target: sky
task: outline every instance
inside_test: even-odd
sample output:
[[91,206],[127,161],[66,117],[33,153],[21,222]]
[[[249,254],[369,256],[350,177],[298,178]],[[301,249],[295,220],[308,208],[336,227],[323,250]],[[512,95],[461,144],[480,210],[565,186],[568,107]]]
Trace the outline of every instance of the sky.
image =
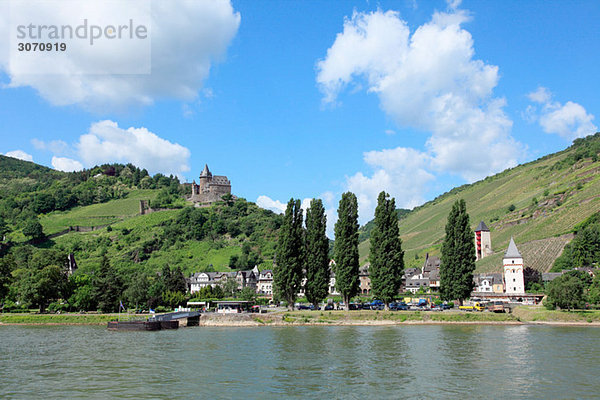
[[[566,148],[573,140],[598,131],[600,109],[598,69],[600,54],[600,2],[594,1],[306,1],[215,0],[147,2],[150,48],[116,49],[109,40],[68,60],[40,61],[27,65],[14,62],[14,24],[18,17],[8,0],[0,0],[0,149],[1,153],[69,172],[108,162],[132,163],[153,173],[173,174],[188,182],[197,179],[206,162],[213,174],[229,176],[234,194],[281,213],[290,198],[300,198],[305,208],[312,197],[324,199],[331,234],[341,193],[351,191],[358,196],[360,224],[372,219],[378,193],[384,190],[396,199],[397,207],[413,208],[461,184],[473,182],[519,164]],[[38,20],[57,18],[54,7],[38,7]],[[48,68],[32,74],[26,67]]]

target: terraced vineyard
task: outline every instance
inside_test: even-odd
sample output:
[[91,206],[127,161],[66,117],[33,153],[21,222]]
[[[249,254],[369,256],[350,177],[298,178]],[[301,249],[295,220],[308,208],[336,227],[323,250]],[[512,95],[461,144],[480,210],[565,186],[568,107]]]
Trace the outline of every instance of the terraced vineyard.
[[[569,234],[556,237],[537,240],[521,244],[517,243],[517,246],[524,258],[525,267],[531,267],[541,272],[548,272],[552,266],[555,260],[562,252],[565,246],[572,238],[573,234]],[[502,248],[495,248],[496,252],[492,255],[488,256],[477,262],[477,268],[476,272],[484,273],[501,272],[502,268],[502,259],[505,253],[507,245]]]
[[155,198],[158,190],[134,190],[128,194],[127,198],[123,199],[109,201],[109,202],[82,207],[77,207],[71,210],[63,212],[57,211],[44,215],[40,220],[46,234],[49,235],[66,229],[70,226],[84,226],[88,227],[112,224],[121,221],[139,214],[140,210],[139,205],[141,199],[150,200]]
[[[568,239],[565,235],[570,234],[574,226],[600,209],[600,162],[597,157],[580,158],[577,162],[569,162],[581,147],[573,146],[568,149],[516,167],[472,184],[459,187],[415,209],[398,223],[407,265],[421,265],[426,252],[439,256],[444,235],[447,218],[453,203],[462,197],[466,202],[473,229],[482,219],[491,230],[492,247],[500,253],[502,249],[506,249],[511,236],[538,269],[546,271],[561,251]],[[501,254],[492,266],[493,257],[477,267],[482,271],[501,271]],[[360,244],[361,263],[367,262],[369,243],[367,239]],[[599,135],[591,140],[600,140]]]

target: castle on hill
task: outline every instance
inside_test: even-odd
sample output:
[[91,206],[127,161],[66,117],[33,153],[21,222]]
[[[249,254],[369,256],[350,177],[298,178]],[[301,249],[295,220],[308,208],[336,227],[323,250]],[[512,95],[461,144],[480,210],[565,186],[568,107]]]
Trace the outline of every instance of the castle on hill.
[[191,194],[188,200],[192,201],[198,205],[210,204],[221,200],[223,195],[231,194],[231,184],[227,177],[228,176],[213,175],[206,164],[200,175],[198,184],[196,184],[195,179],[191,185]]

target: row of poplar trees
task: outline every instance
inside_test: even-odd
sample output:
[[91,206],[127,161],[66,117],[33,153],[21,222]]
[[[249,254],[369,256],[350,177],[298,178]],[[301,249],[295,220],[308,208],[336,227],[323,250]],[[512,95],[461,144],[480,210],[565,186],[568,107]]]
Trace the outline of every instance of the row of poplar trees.
[[[328,296],[330,272],[329,267],[329,242],[326,236],[326,219],[325,210],[320,199],[312,199],[306,214],[305,228],[300,200],[291,199],[288,203],[280,233],[274,269],[274,284],[276,292],[280,298],[287,301],[288,307],[293,308],[297,295],[301,288],[302,278],[307,277],[304,289],[308,301],[316,306]],[[382,191],[378,197],[378,203],[375,213],[374,227],[371,233],[370,266],[369,270],[373,295],[388,305],[399,293],[404,266],[402,244],[399,234],[395,200]],[[335,225],[334,260],[333,269],[336,279],[336,288],[342,297],[347,310],[351,299],[359,293],[358,204],[356,196],[349,191],[342,195],[338,209],[338,219]]]

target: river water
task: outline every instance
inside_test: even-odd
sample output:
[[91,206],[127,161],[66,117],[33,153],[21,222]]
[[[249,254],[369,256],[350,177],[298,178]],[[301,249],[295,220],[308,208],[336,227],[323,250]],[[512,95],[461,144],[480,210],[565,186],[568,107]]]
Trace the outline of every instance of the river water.
[[102,327],[78,326],[0,326],[0,398],[5,399],[151,399],[274,399],[287,398],[310,399],[503,399],[534,398],[539,399],[600,398],[600,328],[531,326],[441,325],[413,326],[380,327],[320,326],[235,328],[199,327],[157,332],[111,332]]

